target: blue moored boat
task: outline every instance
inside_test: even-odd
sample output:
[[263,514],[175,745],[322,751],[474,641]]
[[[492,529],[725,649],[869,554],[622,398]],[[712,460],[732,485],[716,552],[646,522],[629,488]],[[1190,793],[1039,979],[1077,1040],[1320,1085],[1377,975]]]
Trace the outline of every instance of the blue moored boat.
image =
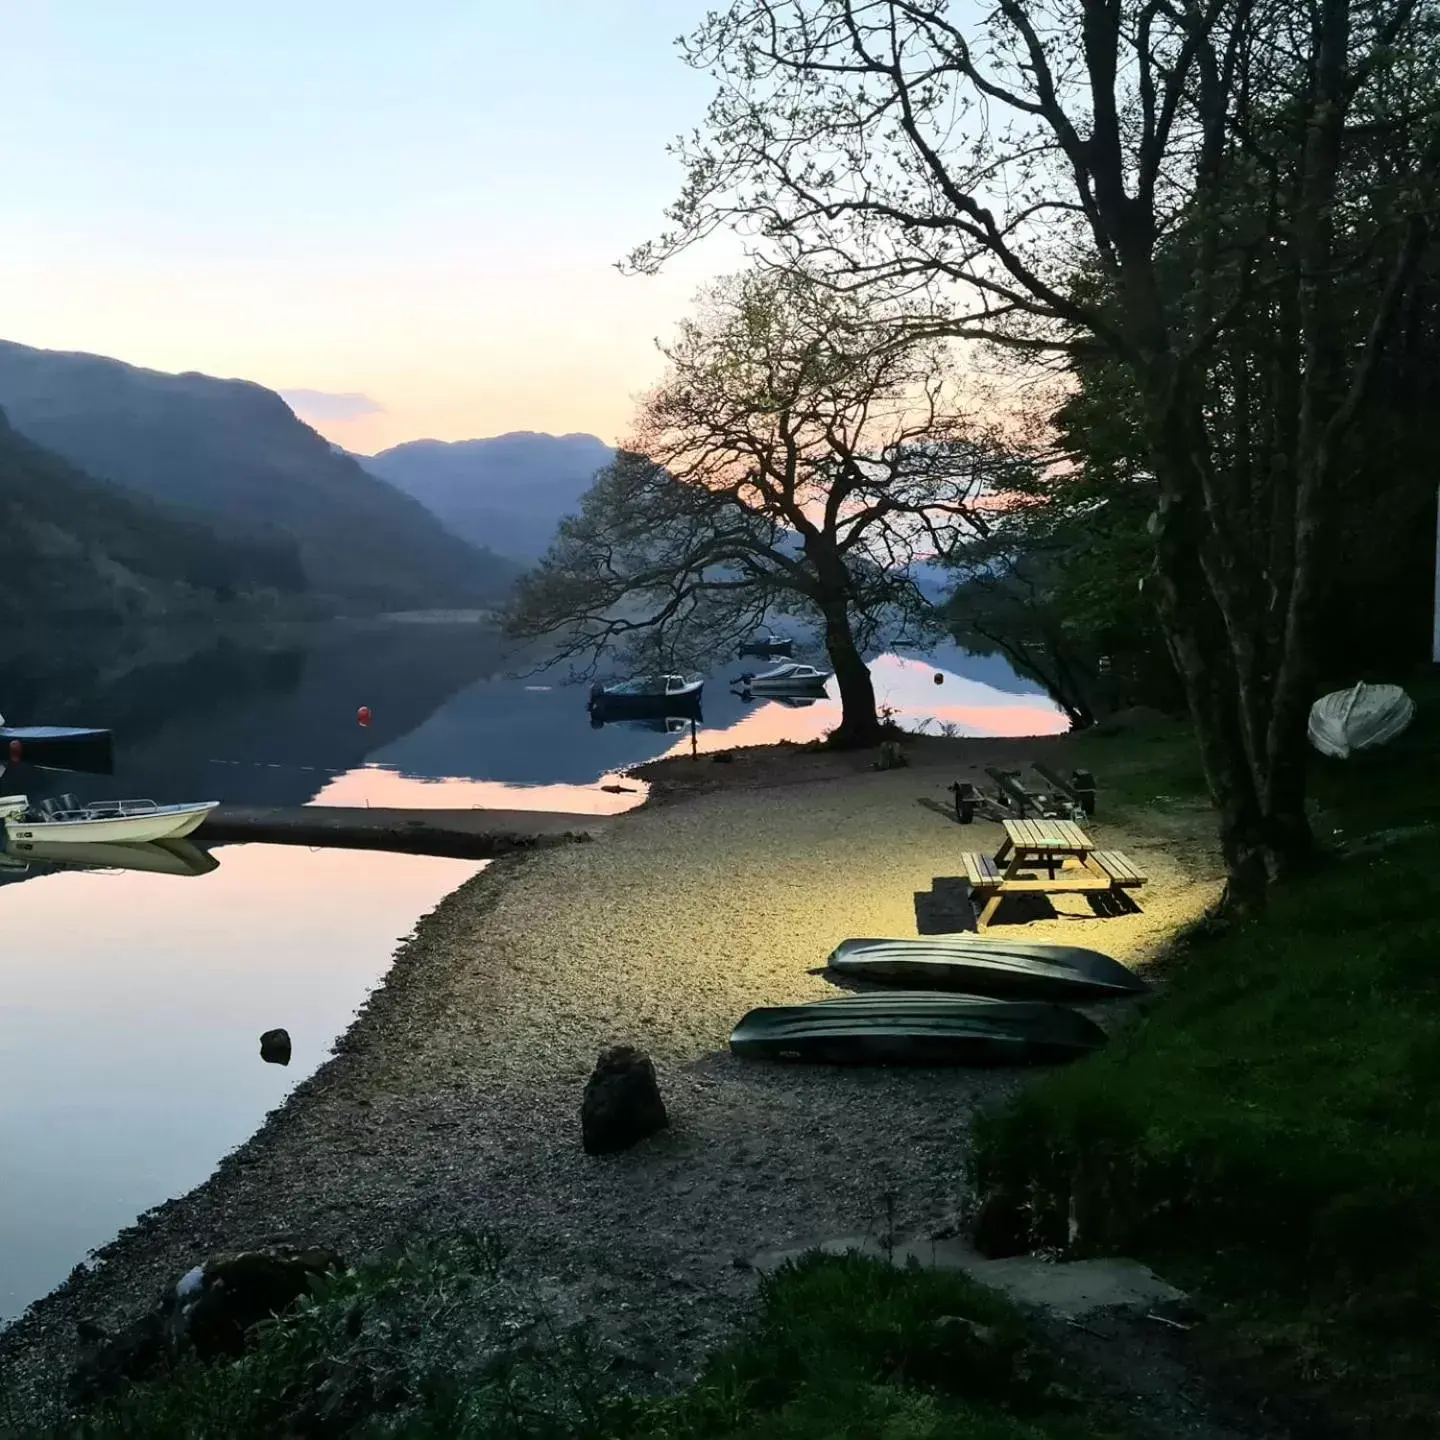
[[638,678],[608,686],[596,685],[592,687],[587,708],[593,716],[689,716],[698,713],[704,681],[700,680],[689,681],[677,673]]
[[113,771],[113,733],[106,729],[47,726],[10,726],[0,716],[0,762],[16,760],[41,768],[68,770],[107,774]]

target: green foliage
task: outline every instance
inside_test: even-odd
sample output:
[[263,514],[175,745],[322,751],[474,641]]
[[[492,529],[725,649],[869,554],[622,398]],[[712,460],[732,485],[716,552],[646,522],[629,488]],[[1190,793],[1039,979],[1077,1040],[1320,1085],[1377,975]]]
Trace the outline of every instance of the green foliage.
[[1097,1420],[1005,1303],[959,1275],[893,1268],[861,1258],[811,1257],[765,1283],[761,1321],[747,1337],[712,1362],[692,1390],[675,1399],[650,1402],[639,1410],[633,1435],[651,1440],[742,1440],[843,1440],[885,1436],[900,1440],[1047,1440],[1101,1440],[1116,1433]]
[[[1432,879],[1440,862],[1440,831],[1429,825],[1440,791],[1432,758],[1440,741],[1440,685],[1415,686],[1423,711],[1413,730],[1381,751],[1315,765],[1321,829],[1354,841],[1384,825],[1390,844],[1353,844],[1353,853],[1274,893],[1269,914],[1249,926],[1193,936],[1164,967],[1164,991],[1148,1016],[1096,1058],[1043,1081],[979,1122],[972,1172],[981,1188],[1004,1187],[1030,1205],[1037,1239],[1063,1248],[1074,1204],[1080,1252],[1138,1254],[1232,1306],[1232,1338],[1255,1346],[1303,1337],[1307,1364],[1347,1403],[1389,1424],[1440,1399],[1433,1358],[1440,1343],[1440,992],[1435,962],[1440,942]],[[1157,748],[1156,789],[1174,784],[1164,746]]]
[[206,527],[185,521],[142,496],[92,478],[14,431],[0,412],[0,614],[31,624],[60,619],[112,620],[203,611],[223,602],[264,593],[291,594],[304,589],[305,581],[293,545],[222,540]]
[[230,1364],[184,1364],[168,1377],[140,1385],[88,1416],[67,1433],[75,1440],[128,1440],[161,1435],[178,1440],[257,1440],[286,1432],[373,1437],[439,1435],[506,1440],[595,1435],[604,1388],[600,1366],[580,1337],[555,1333],[506,1279],[502,1253],[492,1239],[466,1238],[412,1248],[319,1282],[293,1311],[268,1323],[251,1351]]
[[[580,1334],[557,1334],[506,1285],[503,1259],[493,1242],[471,1240],[423,1246],[320,1283],[294,1312],[269,1324],[251,1352],[233,1363],[186,1367],[53,1434],[71,1440],[133,1440],[162,1434],[169,1440],[255,1440],[283,1433],[423,1440],[742,1440],[949,1440],[1102,1440],[1115,1436],[1007,1304],[958,1275],[894,1268],[859,1257],[810,1257],[764,1281],[760,1316],[746,1337],[712,1359],[688,1392],[660,1398],[624,1394]],[[13,1440],[39,1440],[40,1430],[0,1427]]]
[[38,350],[0,340],[0,406],[24,435],[85,472],[137,493],[163,513],[190,516],[229,544],[250,548],[252,560],[268,555],[267,584],[288,570],[293,582],[303,573],[317,601],[345,614],[439,606],[474,606],[499,598],[517,574],[514,566],[475,550],[450,532],[418,502],[374,476],[298,419],[279,396],[257,385],[196,374],[168,375],[100,357]]

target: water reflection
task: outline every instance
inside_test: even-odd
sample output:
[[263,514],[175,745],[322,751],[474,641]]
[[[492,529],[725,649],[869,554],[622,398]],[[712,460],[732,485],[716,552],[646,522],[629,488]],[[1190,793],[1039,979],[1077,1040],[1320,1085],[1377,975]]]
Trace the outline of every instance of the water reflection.
[[[482,868],[477,862],[378,853],[254,845],[217,848],[218,864],[196,885],[178,883],[173,874],[65,869],[4,892],[6,943],[0,950],[0,1092],[0,1321],[11,1318],[140,1212],[203,1181],[222,1155],[252,1134],[265,1115],[322,1062],[359,1004],[387,970],[395,945],[440,898]],[[294,1047],[289,1067],[261,1064],[256,1053],[258,1036],[283,1025]]]
[[57,869],[131,870],[148,873],[195,877],[209,873],[218,867],[219,859],[187,839],[167,839],[141,843],[17,841],[6,835],[0,853],[0,865],[8,870],[23,869],[39,866],[46,872]]
[[[481,625],[403,625],[378,623],[298,627],[223,637],[107,638],[76,647],[67,640],[0,657],[6,679],[3,709],[17,721],[108,724],[116,738],[115,776],[86,783],[87,798],[148,798],[164,803],[206,797],[241,805],[375,804],[597,810],[604,779],[690,743],[688,715],[636,716],[590,729],[584,707],[588,686],[566,684],[563,673],[533,673],[533,657],[515,654]],[[994,657],[978,659],[949,646],[920,659],[884,654],[871,663],[878,697],[907,725],[951,726],[958,733],[1044,733],[1064,727],[1054,706]],[[745,667],[731,660],[707,682],[698,748],[816,739],[839,721],[833,680],[823,693],[769,697],[732,692],[728,683]],[[21,763],[6,776],[5,786],[43,799],[74,784]],[[466,789],[421,788],[434,781],[462,782]],[[356,723],[362,705],[369,710],[369,726]]]

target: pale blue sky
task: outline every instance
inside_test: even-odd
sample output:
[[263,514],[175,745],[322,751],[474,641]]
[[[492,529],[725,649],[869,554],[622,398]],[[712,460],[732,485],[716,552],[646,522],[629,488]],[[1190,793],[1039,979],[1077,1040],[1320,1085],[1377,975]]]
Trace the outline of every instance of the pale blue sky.
[[241,375],[275,387],[370,395],[384,412],[321,426],[361,450],[427,434],[451,439],[512,429],[591,430],[612,441],[626,428],[633,396],[659,374],[651,340],[679,318],[698,282],[739,257],[724,241],[659,280],[623,279],[610,267],[628,248],[654,234],[681,177],[665,143],[700,120],[711,86],[680,63],[672,41],[703,14],[706,0],[413,0],[410,4],[324,0],[0,0],[0,173],[6,218],[0,228],[0,336],[28,344],[99,352],[158,368]]

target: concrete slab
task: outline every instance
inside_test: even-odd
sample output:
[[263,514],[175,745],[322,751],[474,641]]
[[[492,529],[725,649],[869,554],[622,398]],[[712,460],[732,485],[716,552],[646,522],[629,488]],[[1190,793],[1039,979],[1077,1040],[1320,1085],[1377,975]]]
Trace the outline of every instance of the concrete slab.
[[[896,1246],[891,1257],[895,1266],[957,1271],[1001,1293],[1018,1305],[1042,1310],[1063,1319],[1076,1319],[1101,1311],[1146,1311],[1185,1300],[1185,1294],[1136,1261],[1119,1257],[1055,1263],[1030,1256],[996,1260],[986,1259],[960,1240],[905,1242]],[[837,1237],[809,1245],[758,1253],[751,1261],[752,1268],[767,1274],[814,1251],[835,1255],[854,1253],[885,1261],[886,1249],[871,1237]]]
[[194,838],[202,845],[255,842],[390,850],[471,858],[495,858],[518,851],[593,840],[616,817],[536,811],[466,810],[445,809],[421,810],[356,807],[241,807],[221,805],[202,825]]

